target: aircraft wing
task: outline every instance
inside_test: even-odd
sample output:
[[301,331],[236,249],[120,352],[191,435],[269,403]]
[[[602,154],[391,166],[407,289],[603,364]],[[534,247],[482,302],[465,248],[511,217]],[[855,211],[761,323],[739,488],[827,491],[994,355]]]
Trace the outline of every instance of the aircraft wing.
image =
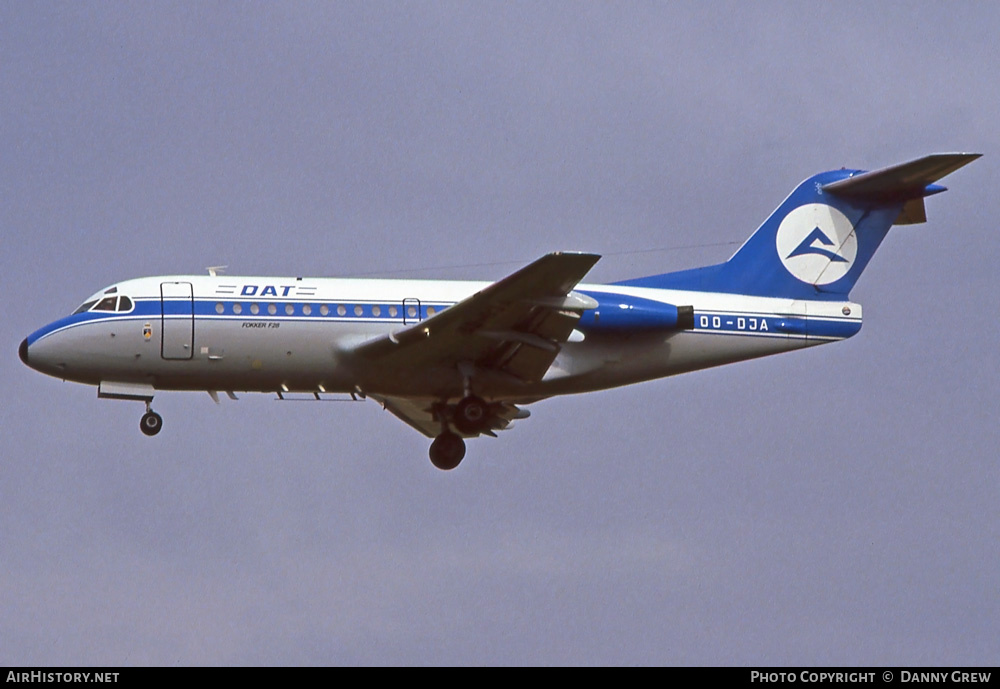
[[[441,433],[441,423],[435,415],[433,404],[423,400],[376,395],[371,395],[372,399],[381,404],[384,408],[416,430],[428,437],[434,438]],[[507,403],[502,403],[494,406],[492,429],[486,432],[491,435],[495,435],[493,431],[502,430],[508,427],[514,419],[526,418],[530,415],[529,411]]]
[[[361,345],[352,350],[351,355],[364,358],[384,372],[436,369],[468,370],[475,380],[480,374],[508,376],[520,381],[533,382],[541,379],[572,332],[583,311],[598,307],[594,299],[571,291],[599,259],[599,255],[578,253],[550,253],[473,295],[427,319]],[[401,416],[387,401],[387,408]]]

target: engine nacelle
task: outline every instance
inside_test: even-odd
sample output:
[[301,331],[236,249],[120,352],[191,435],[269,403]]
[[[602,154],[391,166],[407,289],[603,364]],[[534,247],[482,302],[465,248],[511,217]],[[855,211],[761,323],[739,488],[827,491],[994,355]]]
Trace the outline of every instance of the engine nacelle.
[[586,293],[599,303],[597,308],[584,311],[582,316],[576,327],[585,332],[663,331],[694,329],[694,306],[679,306],[639,297],[615,294]]

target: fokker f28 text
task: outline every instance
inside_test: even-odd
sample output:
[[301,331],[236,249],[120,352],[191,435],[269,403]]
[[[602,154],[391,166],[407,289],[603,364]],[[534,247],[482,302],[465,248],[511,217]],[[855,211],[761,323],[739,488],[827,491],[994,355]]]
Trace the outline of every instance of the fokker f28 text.
[[844,169],[817,174],[801,183],[728,261],[720,264],[606,284],[581,283],[600,256],[583,253],[550,253],[494,284],[463,281],[245,277],[218,275],[149,277],[120,282],[91,296],[73,313],[41,328],[21,342],[19,356],[29,367],[59,378],[97,386],[99,397],[143,401],[147,407],[139,425],[147,436],[159,433],[163,419],[150,407],[156,392],[170,390],[222,391],[235,399],[235,391],[326,394],[344,393],[371,398],[432,440],[429,457],[437,468],[452,469],[465,457],[465,438],[491,435],[530,415],[524,406],[551,396],[600,390],[849,338],[861,329],[862,310],[848,295],[892,225],[925,222],[924,198],[946,189],[935,182],[977,158],[977,154],[954,153],[933,155],[872,172]]

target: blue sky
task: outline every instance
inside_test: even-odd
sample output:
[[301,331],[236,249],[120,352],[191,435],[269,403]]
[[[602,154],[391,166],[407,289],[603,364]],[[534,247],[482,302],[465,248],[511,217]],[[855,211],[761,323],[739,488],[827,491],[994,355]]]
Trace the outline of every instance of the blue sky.
[[[0,664],[994,664],[1000,651],[996,586],[1000,524],[995,350],[1000,328],[992,279],[997,263],[998,60],[992,43],[1000,11],[991,3],[415,3],[8,3],[0,7],[0,262],[8,306],[0,361],[7,397],[0,409]],[[928,224],[894,229],[852,293],[866,314],[862,333],[847,342],[596,394],[547,400],[502,437],[471,442],[464,465],[447,475],[429,466],[426,440],[373,404],[280,404],[261,394],[217,406],[202,392],[158,395],[165,431],[149,440],[136,428],[142,405],[98,400],[93,389],[40,376],[15,358],[20,339],[109,283],[135,276],[199,272],[226,263],[233,274],[350,275],[497,279],[549,250],[582,250],[605,254],[587,279],[608,281],[723,261],[804,177],[841,166],[870,169],[953,149],[986,154],[945,181],[952,191],[928,200]]]

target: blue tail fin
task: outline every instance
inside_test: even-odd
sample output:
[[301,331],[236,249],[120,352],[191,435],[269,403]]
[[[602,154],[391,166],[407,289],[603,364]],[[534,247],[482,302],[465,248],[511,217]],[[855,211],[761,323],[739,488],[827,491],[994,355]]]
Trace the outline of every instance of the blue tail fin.
[[690,270],[624,281],[616,284],[639,286],[806,299],[845,299],[893,224],[907,224],[925,221],[923,198],[947,189],[933,183],[977,158],[979,154],[935,154],[877,171],[839,170],[818,174],[801,183],[726,263]]

